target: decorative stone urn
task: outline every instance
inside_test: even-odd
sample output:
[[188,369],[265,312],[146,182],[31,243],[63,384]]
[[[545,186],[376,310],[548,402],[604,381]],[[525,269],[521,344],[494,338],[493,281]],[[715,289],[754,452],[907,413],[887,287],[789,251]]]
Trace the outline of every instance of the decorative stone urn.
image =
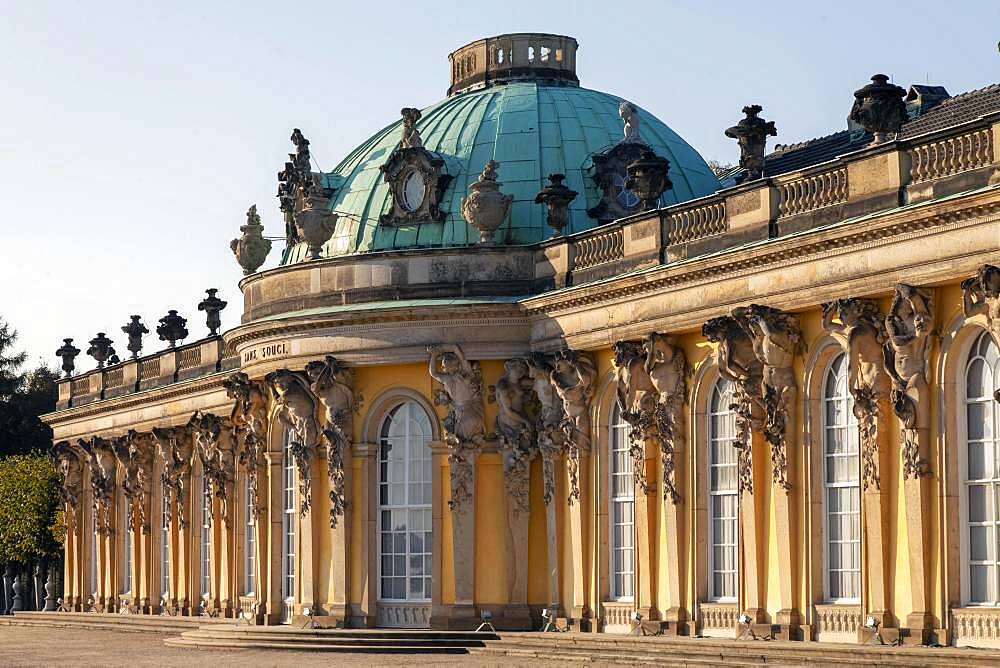
[[132,354],[132,359],[137,358],[142,348],[142,336],[149,333],[148,329],[140,321],[140,315],[130,315],[130,322],[121,328],[121,331],[128,336],[128,343],[127,348]]
[[553,237],[561,236],[563,228],[569,223],[568,205],[574,200],[578,193],[564,185],[565,174],[557,174],[548,175],[549,184],[538,193],[535,198],[535,203],[544,204],[547,209],[547,223],[554,230]]
[[302,202],[302,208],[294,214],[295,225],[299,238],[307,243],[307,258],[311,260],[319,259],[322,246],[332,237],[338,216],[329,210],[330,203],[325,189],[320,182],[320,177],[314,176],[311,184],[306,188],[301,188]]
[[239,228],[243,235],[239,238],[231,241],[230,246],[246,276],[255,273],[264,262],[271,248],[271,241],[263,237],[263,228],[255,205],[252,205],[247,213],[247,223]]
[[80,350],[72,345],[73,338],[63,338],[64,344],[54,353],[62,359],[62,369],[65,373],[65,377],[70,377],[75,367],[75,357],[79,355]]
[[888,83],[888,77],[883,74],[876,74],[871,77],[871,83],[856,91],[854,104],[848,118],[862,127],[874,136],[873,144],[879,144],[891,138],[894,139],[908,118],[906,107],[903,98],[906,94],[906,90],[899,86]]
[[218,289],[213,288],[205,290],[208,296],[198,304],[198,310],[206,312],[206,326],[208,327],[210,336],[217,336],[221,321],[220,313],[226,307],[227,302],[218,298],[216,295]]
[[626,166],[628,177],[625,184],[626,188],[633,190],[642,203],[642,210],[649,210],[658,208],[659,198],[664,192],[672,187],[672,183],[668,177],[669,161],[657,155],[650,148],[643,148],[638,159]]
[[174,348],[177,341],[185,339],[189,333],[186,327],[186,319],[178,315],[176,310],[171,309],[166,316],[162,317],[159,321],[160,325],[156,328],[156,332],[159,336],[160,340],[169,341],[169,348]]
[[497,177],[498,162],[490,160],[486,164],[478,180],[469,187],[469,196],[462,199],[461,208],[462,214],[466,221],[480,232],[480,244],[490,244],[494,242],[493,235],[508,215],[513,199],[513,195],[506,195],[500,192]]
[[773,121],[766,121],[757,115],[763,110],[759,104],[744,106],[742,110],[746,117],[725,131],[725,135],[738,141],[741,152],[739,166],[747,171],[745,181],[754,180],[762,178],[763,172],[765,150],[767,137],[778,135]]
[[99,332],[96,337],[89,342],[90,346],[86,353],[97,361],[98,369],[103,368],[106,362],[114,353],[111,340],[106,337],[105,333]]

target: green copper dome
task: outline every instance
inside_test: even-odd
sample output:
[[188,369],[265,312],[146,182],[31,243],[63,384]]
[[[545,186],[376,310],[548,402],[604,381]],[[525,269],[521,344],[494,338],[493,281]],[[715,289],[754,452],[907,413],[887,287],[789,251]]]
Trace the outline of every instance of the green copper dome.
[[[330,203],[338,218],[333,236],[322,249],[327,257],[363,252],[476,244],[480,234],[461,217],[460,204],[488,160],[498,160],[500,189],[514,198],[508,217],[494,235],[498,245],[533,244],[551,236],[544,205],[534,204],[535,195],[546,185],[548,173],[565,173],[565,185],[579,193],[571,205],[570,223],[563,231],[568,235],[600,224],[586,212],[600,202],[602,194],[593,177],[592,156],[606,151],[623,139],[623,122],[618,113],[621,98],[557,81],[510,81],[454,95],[424,110],[417,125],[424,147],[445,162],[443,168],[451,178],[440,198],[440,221],[405,225],[380,224],[380,217],[392,210],[392,196],[381,170],[402,138],[402,123],[398,120],[363,143],[326,176],[326,185],[335,190]],[[669,176],[674,186],[660,200],[665,205],[708,195],[717,190],[720,184],[702,157],[674,131],[646,111],[638,109],[640,139],[670,161]],[[294,263],[305,259],[306,243],[286,248],[282,264]]]

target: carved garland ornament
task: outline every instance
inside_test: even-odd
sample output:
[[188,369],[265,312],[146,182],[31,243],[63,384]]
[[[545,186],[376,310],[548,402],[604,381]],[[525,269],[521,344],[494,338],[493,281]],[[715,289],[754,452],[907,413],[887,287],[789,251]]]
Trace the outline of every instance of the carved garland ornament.
[[392,199],[391,210],[379,218],[382,225],[401,225],[444,220],[445,212],[440,207],[444,192],[452,178],[445,170],[445,162],[439,155],[424,148],[415,124],[420,117],[420,110],[405,107],[401,112],[403,119],[402,139],[385,163],[379,167],[385,181],[389,186]]

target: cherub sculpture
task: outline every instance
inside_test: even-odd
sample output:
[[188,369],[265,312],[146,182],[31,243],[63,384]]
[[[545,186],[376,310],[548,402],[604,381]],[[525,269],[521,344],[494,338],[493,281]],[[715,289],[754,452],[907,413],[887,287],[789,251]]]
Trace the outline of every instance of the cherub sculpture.
[[402,108],[401,113],[403,126],[402,137],[399,147],[404,149],[417,148],[423,148],[422,140],[416,125],[421,117],[421,113],[419,109],[413,108]]
[[640,133],[638,110],[636,106],[630,102],[622,100],[619,106],[619,115],[624,124],[624,134],[623,143],[643,143]]

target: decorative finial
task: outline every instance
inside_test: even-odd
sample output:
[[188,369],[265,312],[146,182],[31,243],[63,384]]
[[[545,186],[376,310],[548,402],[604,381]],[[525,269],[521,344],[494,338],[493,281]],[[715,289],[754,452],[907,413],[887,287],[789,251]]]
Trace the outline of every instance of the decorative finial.
[[114,353],[111,340],[107,338],[103,332],[99,332],[95,338],[89,341],[90,346],[86,353],[97,361],[97,368],[100,369],[104,367],[105,363]]
[[159,321],[160,325],[156,328],[156,332],[161,340],[169,342],[169,348],[174,348],[177,341],[185,339],[188,335],[188,331],[186,327],[186,319],[178,315],[176,310],[171,309],[166,316],[162,317]]
[[907,93],[902,87],[888,83],[888,77],[882,73],[871,76],[873,82],[854,92],[855,101],[848,118],[874,136],[873,144],[879,144],[891,139],[895,139],[904,123],[909,119],[903,98]]
[[564,185],[565,174],[555,173],[548,176],[549,184],[538,193],[534,200],[536,204],[544,204],[547,209],[547,223],[554,230],[553,237],[561,236],[563,228],[569,223],[569,214],[568,209],[569,205],[576,197],[578,193]]
[[307,242],[307,258],[311,260],[319,259],[323,245],[333,236],[338,216],[331,212],[328,191],[323,184],[323,176],[314,173],[306,184],[301,185],[299,196],[302,203],[301,208],[294,216],[297,235],[300,239]]
[[480,232],[480,244],[488,244],[493,243],[493,235],[507,216],[513,199],[513,195],[506,195],[500,192],[497,180],[497,170],[499,163],[490,159],[486,164],[478,180],[469,187],[469,195],[461,201],[461,212],[466,221]]
[[643,148],[638,159],[626,166],[627,177],[625,187],[633,191],[642,202],[642,210],[649,210],[658,208],[660,196],[667,190],[672,188],[672,183],[668,176],[670,161],[657,155],[650,148]]
[[205,290],[208,296],[198,304],[198,310],[206,312],[206,324],[209,329],[209,336],[218,336],[218,330],[221,324],[220,312],[226,307],[227,302],[218,298],[216,295],[218,289],[213,288]]
[[62,359],[62,369],[65,373],[65,377],[70,377],[75,368],[75,357],[79,355],[80,350],[72,345],[73,338],[63,338],[63,345],[54,353]]
[[764,159],[767,136],[776,136],[777,132],[773,121],[766,121],[757,115],[763,110],[760,105],[755,104],[743,107],[743,113],[747,116],[740,120],[736,125],[725,130],[725,135],[738,141],[741,152],[739,166],[747,171],[745,181],[761,179],[763,175]]
[[148,329],[140,321],[140,315],[130,315],[130,322],[121,328],[121,331],[128,335],[128,343],[127,348],[132,354],[132,359],[137,358],[142,348],[142,336],[149,333]]
[[624,124],[624,137],[621,143],[643,143],[640,133],[639,124],[638,110],[636,106],[630,102],[622,100],[619,106],[619,114]]
[[403,125],[402,136],[399,147],[404,149],[413,148],[423,148],[422,140],[416,126],[417,121],[421,118],[421,110],[414,108],[403,108],[401,111]]
[[263,237],[263,227],[258,214],[256,205],[252,205],[247,212],[247,223],[239,228],[243,234],[241,238],[232,240],[230,246],[238,262],[243,269],[245,275],[250,275],[257,271],[264,262],[271,248],[271,241]]

